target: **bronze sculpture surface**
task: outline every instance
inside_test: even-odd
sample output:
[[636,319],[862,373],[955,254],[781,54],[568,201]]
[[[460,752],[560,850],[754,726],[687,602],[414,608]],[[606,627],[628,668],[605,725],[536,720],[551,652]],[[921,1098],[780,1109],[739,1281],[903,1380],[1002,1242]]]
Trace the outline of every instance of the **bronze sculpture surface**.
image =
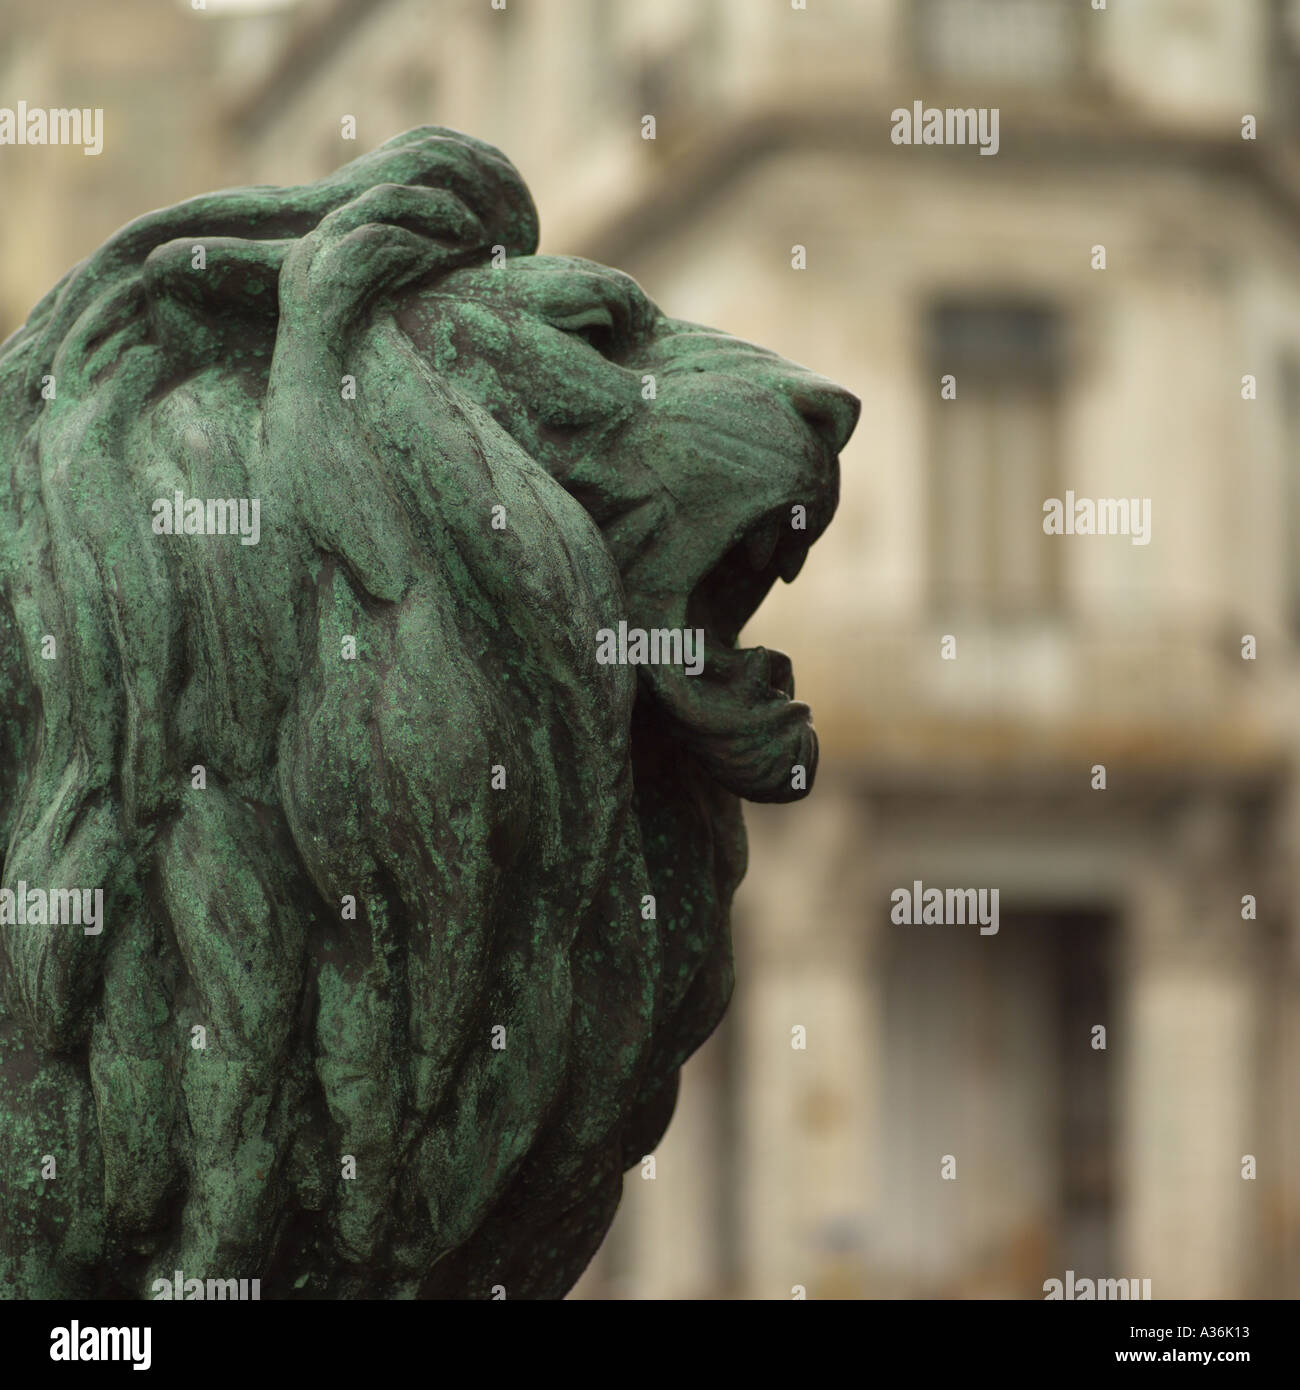
[[0,350],[0,445],[10,478],[0,545],[0,806],[5,854],[0,930],[0,1296],[154,1297],[160,1280],[260,1278],[262,1297],[556,1297],[568,1290],[605,1234],[625,1169],[655,1145],[671,1116],[679,1067],[718,1024],[732,987],[727,908],[745,867],[739,800],[795,800],[812,785],[817,742],[783,656],[734,643],[776,577],[792,579],[837,502],[837,457],[858,416],[849,394],[772,353],[661,313],[629,277],[586,261],[536,255],[536,214],[518,174],[492,147],[446,130],[413,130],[314,185],[215,193],[136,220],[72,271]]

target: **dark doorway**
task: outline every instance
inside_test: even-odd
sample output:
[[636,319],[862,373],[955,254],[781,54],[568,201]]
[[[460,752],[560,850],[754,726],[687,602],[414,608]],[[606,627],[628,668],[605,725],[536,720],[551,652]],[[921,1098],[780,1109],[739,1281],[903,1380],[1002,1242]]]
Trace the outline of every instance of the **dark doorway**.
[[[887,925],[883,960],[884,1074],[880,1153],[882,1202],[873,1240],[877,1268],[903,1296],[1042,1298],[1042,1283],[1068,1269],[1094,1277],[1113,1274],[1117,1092],[1112,1052],[1093,1047],[1095,1026],[1114,1032],[1116,932],[1111,914],[1025,905],[1000,909],[998,934],[981,936],[978,925]],[[955,1160],[955,1181],[940,1176],[945,1155]]]

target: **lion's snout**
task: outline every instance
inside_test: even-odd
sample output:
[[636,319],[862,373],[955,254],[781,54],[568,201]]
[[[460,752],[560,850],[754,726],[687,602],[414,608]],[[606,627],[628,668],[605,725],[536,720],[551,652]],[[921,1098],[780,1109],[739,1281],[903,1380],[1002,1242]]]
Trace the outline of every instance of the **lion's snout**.
[[853,433],[860,415],[861,401],[857,397],[828,381],[823,385],[811,387],[801,384],[796,385],[790,392],[791,404],[807,426],[836,454],[842,451]]

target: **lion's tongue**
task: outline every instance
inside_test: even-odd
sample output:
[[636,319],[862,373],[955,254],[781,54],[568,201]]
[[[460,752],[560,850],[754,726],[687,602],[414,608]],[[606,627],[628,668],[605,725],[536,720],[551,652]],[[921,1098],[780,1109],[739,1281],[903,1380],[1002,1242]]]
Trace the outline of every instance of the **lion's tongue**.
[[655,665],[641,668],[662,710],[676,725],[681,739],[720,782],[734,793],[752,801],[780,802],[798,799],[811,787],[819,751],[807,706],[792,700],[793,688],[789,661],[783,654],[760,648],[707,647],[703,670],[693,677],[677,666]]

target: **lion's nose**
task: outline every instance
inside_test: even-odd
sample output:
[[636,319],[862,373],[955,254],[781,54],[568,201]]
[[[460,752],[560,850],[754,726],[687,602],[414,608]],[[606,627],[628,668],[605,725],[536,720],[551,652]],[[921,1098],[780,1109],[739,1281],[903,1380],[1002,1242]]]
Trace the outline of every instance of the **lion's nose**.
[[859,418],[861,403],[857,397],[829,383],[825,386],[812,388],[802,385],[791,393],[791,403],[802,418],[829,446],[835,454],[841,451],[851,436]]

